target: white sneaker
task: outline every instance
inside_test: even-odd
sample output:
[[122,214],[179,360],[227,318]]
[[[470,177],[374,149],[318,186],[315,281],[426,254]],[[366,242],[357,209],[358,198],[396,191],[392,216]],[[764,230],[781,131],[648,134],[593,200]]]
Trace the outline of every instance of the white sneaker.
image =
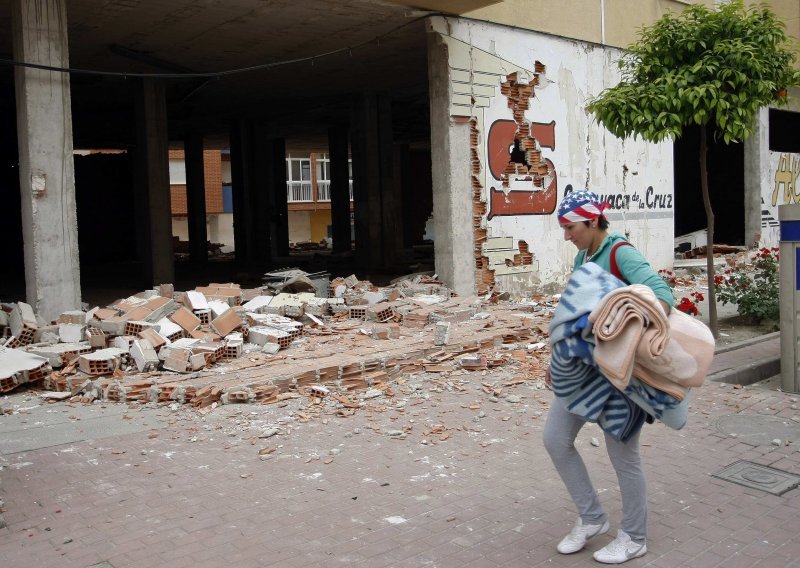
[[579,516],[576,522],[570,533],[561,540],[557,547],[558,552],[562,554],[571,554],[579,551],[584,548],[588,540],[597,535],[605,534],[609,530],[610,526],[607,520],[602,524],[584,524]]
[[616,538],[606,546],[594,553],[594,559],[599,562],[609,564],[620,564],[632,559],[644,556],[647,552],[646,544],[633,541],[628,534],[621,530],[619,530]]

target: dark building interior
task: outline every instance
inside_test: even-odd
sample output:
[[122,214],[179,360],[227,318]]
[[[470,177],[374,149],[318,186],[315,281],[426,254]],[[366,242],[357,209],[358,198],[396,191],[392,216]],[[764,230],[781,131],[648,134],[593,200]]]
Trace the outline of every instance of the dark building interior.
[[[709,192],[715,218],[714,235],[715,244],[744,245],[744,147],[742,143],[725,144],[708,136],[707,160]],[[703,201],[700,174],[700,136],[699,127],[686,128],[683,136],[674,142],[675,206],[675,238],[692,232],[705,229],[707,225],[706,215]]]
[[[123,15],[121,5],[83,1],[68,2],[68,18],[73,145],[75,149],[119,149],[126,153],[75,156],[75,184],[83,300],[105,300],[105,289],[134,292],[153,284],[141,243],[148,221],[137,171],[137,151],[143,137],[136,129],[144,117],[136,102],[143,82],[163,88],[168,148],[182,148],[189,136],[202,137],[204,149],[230,149],[234,166],[234,219],[237,243],[235,258],[224,261],[176,260],[173,275],[178,290],[220,280],[256,285],[264,271],[289,266],[341,275],[354,274],[377,281],[420,268],[432,268],[432,246],[421,241],[432,206],[425,18],[397,4],[351,1],[315,0],[253,12],[249,2],[216,3],[196,12],[183,10],[192,2],[134,5]],[[290,255],[285,245],[285,175],[281,158],[288,148],[327,148],[332,131],[345,138],[354,166],[355,243],[335,243],[333,253]],[[17,153],[15,91],[11,20],[7,5],[0,17],[0,110],[5,128],[0,136],[0,198],[4,204],[0,240],[4,245],[4,275],[0,282],[0,301],[24,300],[24,266]],[[385,216],[398,220],[387,225]]]

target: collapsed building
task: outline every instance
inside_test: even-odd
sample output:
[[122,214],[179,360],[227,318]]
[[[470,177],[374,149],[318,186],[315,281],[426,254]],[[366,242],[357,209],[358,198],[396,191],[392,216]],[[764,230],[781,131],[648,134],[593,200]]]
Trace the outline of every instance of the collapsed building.
[[[639,26],[686,2],[654,0],[630,6],[570,0],[559,4],[526,0],[364,0],[261,3],[250,0],[210,3],[189,0],[161,3],[83,0],[16,0],[0,5],[0,51],[11,54],[0,67],[0,113],[15,127],[0,132],[2,220],[0,234],[6,252],[0,298],[24,300],[48,322],[79,305],[91,286],[147,288],[164,283],[242,281],[234,276],[294,265],[289,245],[290,179],[286,164],[293,150],[325,149],[329,160],[329,200],[313,204],[329,211],[332,252],[322,263],[343,260],[334,275],[354,274],[369,280],[408,272],[415,248],[432,242],[434,270],[448,287],[465,297],[494,290],[529,291],[561,287],[570,269],[574,251],[563,239],[553,210],[567,192],[587,187],[607,198],[613,229],[625,233],[658,269],[672,266],[675,237],[704,227],[699,199],[695,132],[674,143],[649,144],[639,140],[617,140],[593,121],[585,102],[619,80],[616,63]],[[744,144],[711,147],[712,194],[720,239],[734,246],[775,239],[777,205],[797,200],[799,114],[796,106],[783,111],[763,109],[756,134]],[[234,266],[218,277],[219,263],[208,263],[207,148],[229,155]],[[170,152],[181,149],[185,158],[185,188],[188,262],[176,262],[171,213]],[[798,36],[796,15],[787,14],[788,33]]]
[[[441,281],[421,274],[381,289],[354,276],[334,279],[323,297],[312,291],[287,293],[265,287],[244,289],[235,284],[214,284],[179,293],[167,284],[115,302],[106,307],[63,312],[53,323],[43,322],[26,302],[4,304],[0,314],[0,394],[26,384],[47,389],[49,398],[91,402],[96,400],[190,404],[201,411],[222,403],[278,402],[299,393],[338,396],[388,387],[389,379],[415,370],[439,368],[457,362],[462,368],[475,370],[504,364],[513,357],[526,362],[530,350],[538,351],[543,362],[548,302],[498,302],[496,296],[457,298]],[[301,276],[281,285],[305,283],[307,289],[315,290],[311,280]]]

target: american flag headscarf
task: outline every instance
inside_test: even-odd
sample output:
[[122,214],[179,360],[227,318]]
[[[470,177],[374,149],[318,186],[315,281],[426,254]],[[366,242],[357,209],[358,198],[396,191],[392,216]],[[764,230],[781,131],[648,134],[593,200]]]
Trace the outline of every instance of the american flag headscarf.
[[609,204],[601,201],[598,195],[588,190],[581,190],[579,191],[573,191],[563,198],[558,208],[558,219],[559,223],[573,223],[592,220],[602,216],[605,209],[609,207]]

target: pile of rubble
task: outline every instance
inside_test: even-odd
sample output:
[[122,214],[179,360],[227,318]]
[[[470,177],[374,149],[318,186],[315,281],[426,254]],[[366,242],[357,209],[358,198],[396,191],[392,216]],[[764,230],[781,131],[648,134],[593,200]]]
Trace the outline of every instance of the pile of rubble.
[[[167,284],[115,302],[106,307],[64,312],[55,322],[43,322],[26,303],[0,304],[0,394],[27,383],[41,384],[51,398],[90,402],[95,400],[188,403],[200,410],[231,402],[276,402],[302,393],[345,398],[350,391],[388,388],[388,381],[399,374],[416,370],[481,369],[525,360],[542,348],[553,303],[548,301],[519,303],[498,301],[496,296],[459,298],[434,277],[419,275],[380,289],[353,276],[332,280],[326,298],[312,292],[278,292],[269,286],[244,290],[234,283],[214,284],[178,293]],[[544,350],[532,357],[533,369],[544,369]]]

